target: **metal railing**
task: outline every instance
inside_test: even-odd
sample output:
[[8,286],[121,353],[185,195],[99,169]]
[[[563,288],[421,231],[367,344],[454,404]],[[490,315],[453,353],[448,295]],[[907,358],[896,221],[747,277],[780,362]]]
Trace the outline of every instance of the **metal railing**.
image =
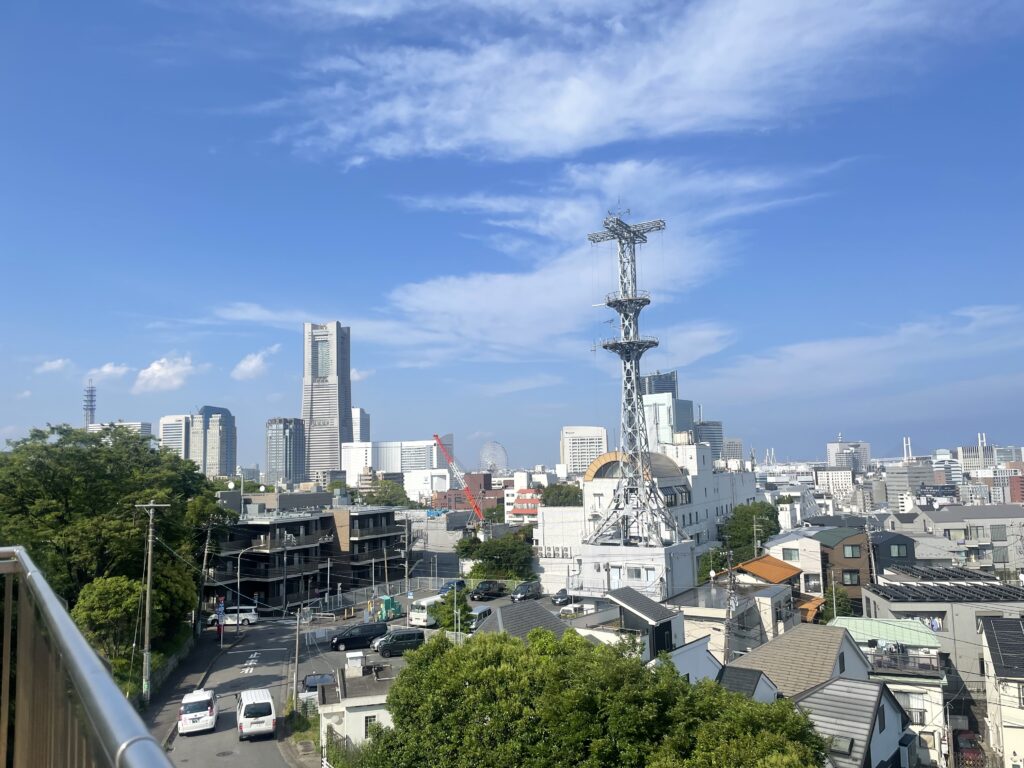
[[386,525],[384,526],[379,526],[359,528],[349,528],[349,539],[377,536],[399,534],[405,532],[404,526],[396,525]]
[[897,674],[920,675],[934,677],[941,677],[943,672],[939,657],[934,655],[908,654],[893,654],[882,652],[873,652],[867,654],[873,672],[884,674]]
[[[0,681],[0,766],[43,768],[170,768],[171,763],[74,623],[61,602],[23,547],[4,547],[0,549],[0,572],[4,577],[3,601],[2,674]],[[13,628],[16,610],[17,630]]]
[[300,535],[288,535],[286,544],[284,536],[277,536],[273,537],[261,536],[249,538],[245,537],[228,537],[220,542],[220,550],[222,554],[253,548],[258,552],[273,552],[313,545],[333,542],[333,534],[326,531]]

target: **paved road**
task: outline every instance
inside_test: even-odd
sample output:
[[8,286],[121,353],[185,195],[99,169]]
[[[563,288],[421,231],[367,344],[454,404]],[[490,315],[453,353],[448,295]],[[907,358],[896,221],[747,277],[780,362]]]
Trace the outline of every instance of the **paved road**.
[[276,739],[239,742],[237,737],[235,711],[236,693],[249,688],[267,688],[272,692],[279,717],[283,716],[287,687],[289,664],[294,654],[294,631],[291,625],[268,623],[248,628],[241,642],[216,660],[205,687],[217,690],[220,712],[216,731],[188,736],[175,736],[169,756],[175,766],[244,766],[248,768],[280,768],[286,764],[280,753]]

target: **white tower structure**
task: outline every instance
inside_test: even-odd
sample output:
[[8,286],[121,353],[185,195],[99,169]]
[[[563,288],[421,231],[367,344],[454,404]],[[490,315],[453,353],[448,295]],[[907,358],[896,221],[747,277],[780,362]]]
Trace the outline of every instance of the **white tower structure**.
[[638,322],[640,311],[651,302],[648,292],[637,290],[636,269],[636,245],[648,242],[646,234],[666,228],[663,219],[632,225],[626,224],[617,214],[605,218],[603,231],[587,236],[592,243],[616,240],[618,251],[619,290],[607,296],[606,305],[618,313],[620,321],[620,336],[603,342],[603,347],[619,356],[622,370],[620,435],[621,443],[620,457],[621,477],[612,502],[586,542],[595,545],[615,544],[632,546],[665,547],[688,538],[665,508],[663,500],[652,482],[648,438],[640,387],[639,363],[643,353],[659,344],[656,338],[640,336]]

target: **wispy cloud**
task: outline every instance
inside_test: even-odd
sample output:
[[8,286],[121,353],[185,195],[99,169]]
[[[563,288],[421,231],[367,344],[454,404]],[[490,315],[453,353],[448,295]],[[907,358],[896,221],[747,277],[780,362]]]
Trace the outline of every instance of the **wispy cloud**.
[[246,355],[234,368],[231,373],[231,377],[239,381],[255,379],[264,375],[268,369],[267,358],[280,350],[280,344],[275,344],[257,352]]
[[375,373],[374,369],[363,370],[351,368],[350,372],[351,382],[357,382],[364,381]]
[[148,366],[140,371],[131,390],[133,394],[177,390],[184,386],[190,376],[197,372],[198,368],[193,362],[190,355],[178,356],[170,355],[154,361]]
[[22,400],[30,398],[32,394],[31,390],[26,389],[19,392],[15,395],[15,399]]
[[562,377],[549,374],[538,374],[530,376],[506,379],[497,383],[486,385],[481,388],[482,393],[487,396],[498,396],[553,386],[564,382]]
[[562,157],[614,142],[770,127],[797,120],[815,108],[889,89],[899,72],[912,70],[932,42],[966,38],[980,25],[998,26],[1000,4],[994,0],[966,4],[945,0],[923,3],[894,0],[811,2],[804,0],[700,0],[688,3],[648,0],[620,3],[521,3],[292,0],[262,4],[314,26],[332,20],[359,22],[431,13],[430,26],[441,37],[426,45],[345,45],[306,64],[304,89],[273,100],[280,113],[298,118],[279,129],[278,138],[308,153],[337,153],[353,158],[470,153],[502,158]]
[[125,364],[117,364],[112,362],[108,362],[97,368],[90,369],[86,375],[86,378],[90,378],[97,382],[105,380],[121,378],[134,369]]
[[35,373],[40,374],[59,372],[68,369],[71,365],[71,360],[66,358],[58,358],[53,360],[45,361],[39,365],[34,370]]

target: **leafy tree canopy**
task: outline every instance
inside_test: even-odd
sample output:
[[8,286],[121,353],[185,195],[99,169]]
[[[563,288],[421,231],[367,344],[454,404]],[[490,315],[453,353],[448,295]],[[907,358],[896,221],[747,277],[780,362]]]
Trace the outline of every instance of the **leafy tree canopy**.
[[847,590],[836,585],[834,581],[824,594],[825,601],[819,610],[819,623],[826,624],[833,618],[840,616],[853,616],[853,603]]
[[755,557],[754,545],[755,521],[757,530],[757,540],[761,543],[780,532],[777,509],[767,502],[759,501],[748,504],[734,506],[731,516],[720,528],[720,535],[726,548],[733,550],[733,562],[738,563]]
[[377,730],[353,761],[362,768],[417,768],[426,764],[440,768],[566,768],[582,766],[589,768],[718,768],[822,766],[825,746],[806,717],[785,700],[769,704],[756,703],[707,681],[691,687],[668,662],[651,669],[612,646],[595,645],[570,630],[559,640],[546,630],[533,630],[527,643],[503,634],[477,635],[458,647],[440,635],[408,656],[408,665],[389,692],[388,704],[395,726]]
[[394,506],[409,507],[413,506],[402,485],[392,481],[381,479],[377,479],[370,490],[363,494],[362,502],[369,505]]
[[140,580],[129,579],[123,576],[99,577],[83,587],[71,615],[85,636],[107,659],[120,657],[132,644],[141,614],[140,600],[143,586]]
[[459,556],[477,561],[470,573],[471,578],[488,579],[527,579],[533,576],[533,563],[532,526],[528,526],[498,538],[491,538],[484,542],[474,539],[469,540],[478,543],[459,544],[462,548]]
[[582,490],[579,486],[567,484],[553,484],[544,488],[542,492],[542,502],[543,506],[564,507],[582,506],[583,502]]
[[471,608],[468,602],[467,595],[468,589],[458,590],[457,597],[455,590],[450,590],[445,596],[445,600],[430,607],[429,612],[436,620],[439,628],[447,630],[455,630],[455,617],[457,612],[460,620],[460,627],[462,632],[468,632],[471,615]]

